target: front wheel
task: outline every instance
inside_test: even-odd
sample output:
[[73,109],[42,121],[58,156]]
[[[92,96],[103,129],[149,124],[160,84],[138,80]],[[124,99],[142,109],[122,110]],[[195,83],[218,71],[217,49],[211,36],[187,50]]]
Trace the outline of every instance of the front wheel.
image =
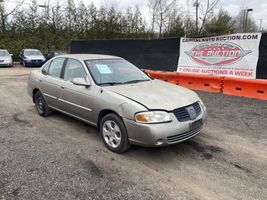
[[52,111],[51,110],[48,106],[43,96],[40,91],[37,91],[34,96],[35,104],[37,111],[39,115],[45,117],[49,115],[49,113],[50,115]]
[[126,151],[130,148],[130,145],[128,140],[127,131],[125,126],[121,118],[115,114],[109,114],[105,116],[104,116],[102,120],[101,119],[100,130],[101,136],[104,143],[107,148],[112,151],[116,153],[122,153]]

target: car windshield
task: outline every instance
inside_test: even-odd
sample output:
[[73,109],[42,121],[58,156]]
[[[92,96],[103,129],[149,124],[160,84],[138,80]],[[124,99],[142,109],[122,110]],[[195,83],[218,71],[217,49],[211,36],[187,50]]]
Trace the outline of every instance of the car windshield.
[[66,54],[64,52],[56,51],[58,52],[54,52],[55,57],[56,56]]
[[98,85],[110,85],[121,84],[134,83],[151,80],[151,78],[142,71],[132,64],[125,60],[121,59],[113,59],[105,60],[99,59],[101,60],[91,60],[85,61],[94,80]]
[[8,56],[9,54],[6,50],[2,50],[1,52],[0,50],[0,56]]
[[37,50],[27,50],[29,51],[25,51],[24,55],[25,53],[25,57],[26,56],[41,55],[43,54],[39,51]]

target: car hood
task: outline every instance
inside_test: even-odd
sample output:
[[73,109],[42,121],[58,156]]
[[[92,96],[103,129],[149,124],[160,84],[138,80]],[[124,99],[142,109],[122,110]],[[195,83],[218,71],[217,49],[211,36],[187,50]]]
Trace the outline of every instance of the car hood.
[[32,60],[36,60],[34,59],[39,60],[44,60],[45,59],[44,56],[40,55],[33,55],[31,56],[25,56],[27,59]]
[[0,56],[0,60],[11,60],[12,59],[11,56]]
[[171,111],[177,108],[189,105],[194,103],[200,100],[196,93],[188,89],[172,84],[163,81],[157,80],[153,80],[151,81],[141,82],[133,84],[130,84],[111,86],[105,88],[109,90],[126,97],[139,103],[143,105],[149,109],[160,109],[164,110]]

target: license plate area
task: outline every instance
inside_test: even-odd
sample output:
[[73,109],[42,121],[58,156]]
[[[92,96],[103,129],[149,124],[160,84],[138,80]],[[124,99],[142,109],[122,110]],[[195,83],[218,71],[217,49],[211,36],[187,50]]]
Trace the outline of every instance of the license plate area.
[[193,130],[198,128],[202,126],[203,124],[203,120],[201,119],[198,120],[191,123],[190,124],[190,130]]

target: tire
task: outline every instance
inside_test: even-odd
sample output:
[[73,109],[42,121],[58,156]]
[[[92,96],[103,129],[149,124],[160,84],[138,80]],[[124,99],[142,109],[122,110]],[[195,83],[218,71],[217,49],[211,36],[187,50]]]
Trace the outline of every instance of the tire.
[[40,91],[37,91],[34,96],[34,100],[37,111],[39,115],[45,117],[51,114],[52,112],[52,111],[48,106],[43,96]]
[[110,150],[116,153],[123,153],[127,151],[130,147],[130,144],[128,140],[128,137],[126,128],[121,118],[117,115],[112,113],[113,114],[108,114],[102,118],[100,125],[100,133],[103,141],[106,147]]

